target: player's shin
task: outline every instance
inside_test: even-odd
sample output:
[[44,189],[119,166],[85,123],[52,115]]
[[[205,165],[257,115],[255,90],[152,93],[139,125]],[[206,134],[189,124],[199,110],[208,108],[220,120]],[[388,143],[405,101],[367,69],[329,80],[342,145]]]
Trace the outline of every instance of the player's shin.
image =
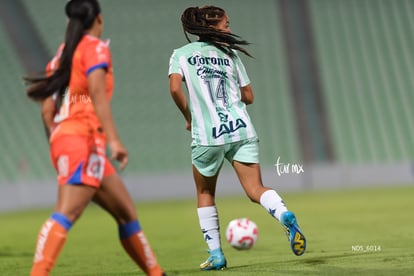
[[36,249],[34,260],[31,272],[31,276],[44,276],[48,275],[52,268],[66,240],[66,236],[72,225],[72,222],[63,215],[59,213],[53,213],[52,215],[45,223],[42,227],[38,236],[37,244]]
[[285,204],[281,198],[276,191],[272,190],[267,190],[261,195],[260,200],[260,204],[267,210],[270,215],[280,221],[282,213],[286,212],[287,210]]
[[163,275],[163,270],[159,265],[154,254],[138,221],[133,221],[119,226],[119,235],[121,243],[123,247],[128,254],[139,267],[148,275],[155,276],[159,276]]
[[208,206],[206,207],[202,207],[197,209],[198,216],[201,229],[204,236],[204,240],[205,240],[210,250],[214,250],[221,247],[220,240],[219,223],[218,214],[216,206]]

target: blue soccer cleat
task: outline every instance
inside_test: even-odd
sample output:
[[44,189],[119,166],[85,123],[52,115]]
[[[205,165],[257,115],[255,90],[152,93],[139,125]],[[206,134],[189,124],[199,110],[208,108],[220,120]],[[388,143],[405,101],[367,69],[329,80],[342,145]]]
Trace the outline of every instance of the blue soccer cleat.
[[280,222],[284,227],[288,236],[288,240],[290,241],[291,248],[294,254],[298,256],[303,255],[306,249],[306,239],[305,237],[298,226],[296,218],[293,212],[289,211],[285,211],[281,216]]
[[206,261],[201,264],[200,265],[200,269],[203,270],[222,270],[226,268],[227,263],[221,248],[220,248],[213,250],[209,251],[210,256],[209,257]]

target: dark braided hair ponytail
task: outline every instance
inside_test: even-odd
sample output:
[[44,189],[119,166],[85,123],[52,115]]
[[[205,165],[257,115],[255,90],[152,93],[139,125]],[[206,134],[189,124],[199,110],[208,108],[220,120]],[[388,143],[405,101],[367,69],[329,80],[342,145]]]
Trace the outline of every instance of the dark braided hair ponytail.
[[101,11],[97,0],[71,0],[66,3],[65,12],[69,20],[67,24],[64,47],[59,62],[59,67],[54,71],[52,75],[48,76],[27,76],[23,78],[28,86],[26,90],[28,97],[36,101],[43,100],[55,93],[58,92],[58,96],[61,98],[65,92],[66,88],[69,84],[71,72],[72,61],[73,55],[77,46],[87,29],[91,28],[96,18]]
[[224,10],[215,6],[204,6],[202,7],[190,7],[185,10],[181,16],[181,20],[185,36],[190,43],[191,41],[187,33],[198,36],[200,41],[210,43],[227,54],[232,57],[234,56],[233,49],[240,51],[250,57],[253,57],[244,49],[238,45],[247,45],[251,43],[241,39],[238,35],[221,31],[214,28],[222,19],[225,14]]

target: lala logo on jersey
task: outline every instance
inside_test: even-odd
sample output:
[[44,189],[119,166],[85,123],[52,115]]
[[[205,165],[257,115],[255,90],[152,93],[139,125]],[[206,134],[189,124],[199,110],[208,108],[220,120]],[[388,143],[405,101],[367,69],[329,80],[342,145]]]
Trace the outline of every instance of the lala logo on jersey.
[[246,128],[247,126],[245,122],[240,118],[239,118],[234,121],[228,121],[228,115],[227,115],[220,112],[218,114],[222,123],[219,127],[218,132],[216,127],[212,127],[212,132],[213,138],[217,139],[218,138],[223,135],[232,133],[241,128]]

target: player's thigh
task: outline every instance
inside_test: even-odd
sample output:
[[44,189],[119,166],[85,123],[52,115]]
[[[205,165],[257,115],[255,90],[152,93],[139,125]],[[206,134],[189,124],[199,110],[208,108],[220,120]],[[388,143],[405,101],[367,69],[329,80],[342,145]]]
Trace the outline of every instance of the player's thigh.
[[124,184],[122,180],[118,174],[114,173],[103,178],[101,185],[94,197],[94,201],[111,214],[118,223],[123,224],[136,219],[137,217],[134,203]]
[[92,153],[90,143],[89,137],[70,135],[66,136],[62,136],[54,140],[51,145],[51,160],[57,171],[58,176],[57,178],[59,186],[58,191],[58,196],[55,211],[65,215],[73,222],[79,217],[94,195],[100,179],[92,178],[88,170],[91,158],[90,157]]
[[66,184],[64,185],[59,185],[58,192],[58,199],[55,207],[55,211],[64,215],[71,221],[74,222],[79,218],[83,211],[87,206],[92,199],[96,192],[96,188],[91,186],[79,184],[80,185],[74,185]]
[[262,182],[260,166],[259,164],[247,163],[242,163],[237,161],[233,161],[233,166],[235,170],[241,184],[245,192],[250,199],[255,202],[260,202],[260,197],[264,191],[265,191],[269,188],[264,187]]
[[241,184],[246,193],[250,199],[256,202],[260,201],[260,196],[265,189],[263,186],[259,161],[259,155],[258,140],[246,140],[234,145],[233,154],[230,150],[226,157],[232,164],[235,170]]

